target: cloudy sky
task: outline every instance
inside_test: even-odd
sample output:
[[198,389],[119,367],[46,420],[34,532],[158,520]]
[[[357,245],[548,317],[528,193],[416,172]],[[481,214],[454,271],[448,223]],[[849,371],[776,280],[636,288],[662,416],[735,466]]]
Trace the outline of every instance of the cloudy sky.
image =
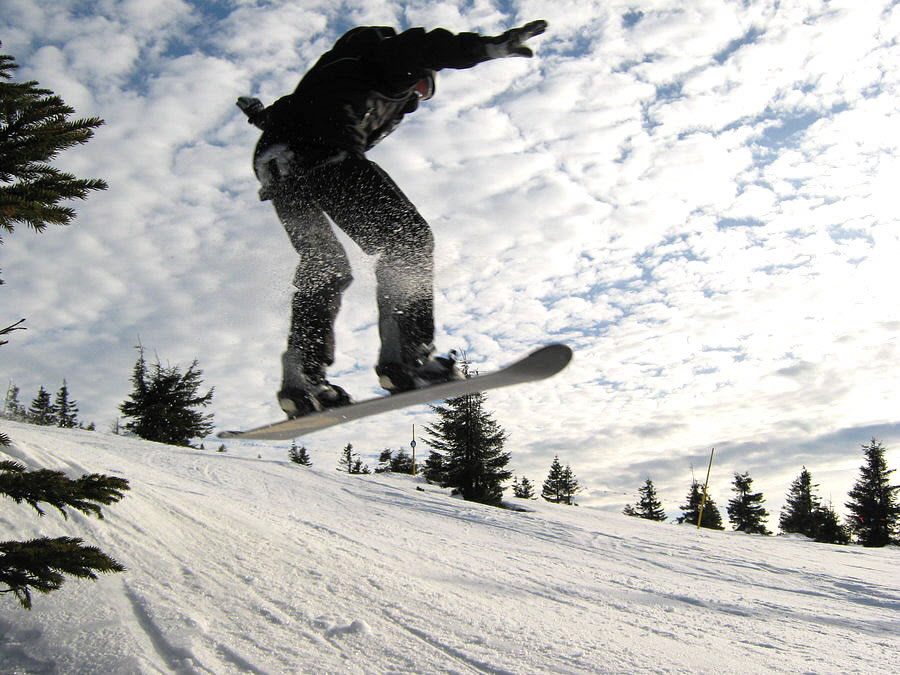
[[[710,448],[718,449],[711,493],[724,508],[734,471],[750,471],[776,516],[790,482],[805,464],[839,510],[862,462],[859,446],[874,436],[888,444],[890,465],[900,469],[898,231],[900,6],[897,0],[603,0],[364,1],[300,0],[2,0],[0,41],[21,66],[16,79],[37,79],[84,115],[107,120],[89,144],[63,154],[56,164],[85,177],[103,177],[110,188],[77,205],[77,222],[39,235],[21,227],[0,247],[0,326],[27,316],[29,326],[0,351],[0,377],[19,386],[27,403],[42,385],[55,392],[65,378],[85,420],[107,429],[127,397],[138,341],[164,363],[186,366],[196,357],[215,392],[213,411],[218,428],[249,428],[281,417],[275,401],[295,256],[269,204],[258,202],[250,158],[257,134],[233,103],[245,93],[269,103],[293,89],[307,67],[347,29],[358,24],[438,27],[494,34],[533,19],[547,19],[548,32],[534,41],[537,58],[497,60],[466,71],[442,72],[437,95],[370,155],[393,176],[431,224],[436,234],[438,347],[463,349],[480,371],[501,365],[548,341],[566,341],[577,351],[573,366],[552,381],[489,394],[488,407],[510,435],[511,469],[540,483],[557,453],[591,491],[581,501],[621,509],[648,475],[657,483],[669,515],[677,515],[694,470],[702,478]],[[359,399],[378,393],[372,368],[378,346],[371,261],[349,243],[356,281],[344,298],[333,378]],[[330,459],[348,441],[364,456],[403,446],[434,416],[422,408],[352,424],[304,439],[314,456]]]

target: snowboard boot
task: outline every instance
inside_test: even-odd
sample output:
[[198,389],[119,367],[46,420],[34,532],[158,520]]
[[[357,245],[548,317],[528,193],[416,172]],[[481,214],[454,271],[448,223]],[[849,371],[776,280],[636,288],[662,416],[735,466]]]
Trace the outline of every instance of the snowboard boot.
[[417,354],[409,363],[389,363],[379,364],[376,368],[380,386],[391,394],[395,394],[446,382],[465,379],[464,375],[456,366],[456,351],[452,349],[446,357],[433,357],[434,347],[430,345],[422,345]]
[[283,373],[282,386],[277,395],[279,404],[290,420],[329,408],[351,405],[352,400],[344,389],[327,381],[322,371],[310,375],[302,371],[302,356],[298,351],[289,349],[282,355]]

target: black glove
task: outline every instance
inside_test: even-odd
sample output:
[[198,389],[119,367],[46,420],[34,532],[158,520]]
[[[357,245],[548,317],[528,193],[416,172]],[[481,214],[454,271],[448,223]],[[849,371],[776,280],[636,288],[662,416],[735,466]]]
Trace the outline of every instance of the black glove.
[[533,51],[522,44],[527,40],[541,34],[546,30],[547,24],[546,20],[537,20],[528,23],[522,27],[511,29],[499,36],[493,37],[486,37],[485,52],[488,59],[508,57],[525,57],[529,58],[533,56]]

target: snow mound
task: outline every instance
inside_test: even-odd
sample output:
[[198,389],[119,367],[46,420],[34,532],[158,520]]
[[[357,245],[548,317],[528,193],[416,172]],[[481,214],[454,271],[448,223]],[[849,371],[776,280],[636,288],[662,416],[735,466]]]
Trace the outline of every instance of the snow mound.
[[312,469],[289,463],[285,447],[233,444],[223,453],[167,446],[105,434],[4,423],[15,444],[5,453],[29,466],[63,470],[72,475],[97,472],[127,477],[133,486],[123,501],[106,509],[103,521],[73,512],[67,521],[50,511],[41,519],[29,508],[5,499],[0,514],[5,539],[69,535],[95,544],[127,566],[127,571],[95,582],[68,580],[59,592],[34,598],[34,610],[25,613],[11,596],[0,596],[0,669],[4,672],[152,673],[615,672],[894,672],[900,644],[900,550],[829,546],[792,538],[747,536],[644,521],[584,508],[528,502],[529,512],[512,512],[464,502],[409,476],[349,476],[335,471],[336,456],[313,457]]

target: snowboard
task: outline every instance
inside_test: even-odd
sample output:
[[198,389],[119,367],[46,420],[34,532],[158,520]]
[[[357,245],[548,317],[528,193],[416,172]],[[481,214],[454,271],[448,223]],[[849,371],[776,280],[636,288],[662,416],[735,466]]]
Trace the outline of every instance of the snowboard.
[[344,423],[391,411],[399,410],[412,406],[455,397],[548,378],[563,370],[572,358],[572,349],[565,344],[553,343],[542,347],[513,363],[496,371],[462,380],[443,383],[393,395],[381,396],[339,407],[325,410],[296,418],[283,420],[245,431],[224,431],[217,434],[220,439],[274,440],[287,440]]

